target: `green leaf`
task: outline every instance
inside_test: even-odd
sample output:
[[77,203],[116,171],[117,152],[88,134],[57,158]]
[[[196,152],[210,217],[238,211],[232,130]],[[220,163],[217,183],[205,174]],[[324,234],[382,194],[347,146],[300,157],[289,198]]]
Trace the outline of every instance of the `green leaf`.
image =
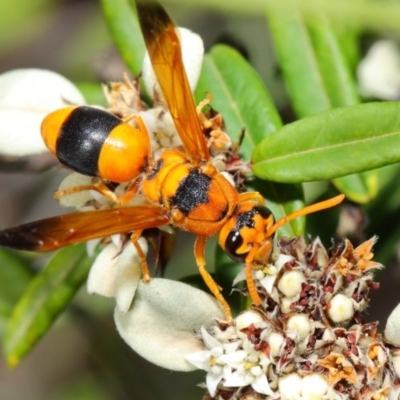
[[16,367],[24,356],[31,350],[38,341],[50,328],[55,320],[69,303],[86,278],[95,257],[88,257],[85,243],[67,247],[57,252],[48,264],[46,268],[31,281],[25,292],[16,305],[9,320],[7,327],[3,345],[8,365],[12,368]]
[[400,104],[393,102],[384,103],[371,103],[329,110],[287,125],[278,131],[265,138],[254,150],[252,160],[254,174],[263,179],[291,183],[330,179],[368,170],[395,163],[400,161],[400,153],[397,148],[400,138]]
[[314,50],[326,91],[329,97],[330,101],[332,107],[341,107],[351,105],[359,104],[360,102],[357,92],[355,81],[353,77],[348,63],[343,53],[336,35],[331,26],[329,19],[320,12],[319,15],[315,17],[307,24],[310,31],[310,35]]
[[377,171],[373,170],[374,171],[367,171],[356,174],[349,175],[339,178],[331,180],[332,182],[339,191],[345,194],[347,199],[358,203],[362,204],[366,203],[376,196],[378,189],[378,176]]
[[112,38],[122,58],[134,76],[138,75],[142,68],[142,64],[145,52],[145,46],[136,14],[135,8],[130,6],[127,0],[101,0],[101,2],[103,13]]
[[8,316],[11,312],[13,306],[22,294],[27,285],[33,276],[33,272],[29,267],[26,260],[14,252],[0,248],[0,314]]
[[299,12],[293,4],[290,8],[290,1],[285,8],[280,8],[269,4],[267,18],[271,33],[274,46],[276,50],[279,62],[296,115],[300,118],[331,108],[331,104],[325,88],[307,28]]
[[226,125],[226,130],[234,141],[238,141],[241,131],[245,128],[245,136],[239,151],[245,159],[249,159],[253,149],[258,142],[272,132],[282,126],[281,120],[274,104],[261,79],[257,73],[250,65],[238,52],[227,46],[217,45],[212,48],[210,53],[205,56],[200,79],[195,93],[196,101],[199,102],[205,98],[209,92],[214,97],[210,105],[223,115]]

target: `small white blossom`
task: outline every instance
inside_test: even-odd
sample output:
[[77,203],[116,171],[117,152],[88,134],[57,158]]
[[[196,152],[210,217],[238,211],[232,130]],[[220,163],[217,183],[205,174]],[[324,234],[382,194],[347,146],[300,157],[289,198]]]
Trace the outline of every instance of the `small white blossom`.
[[215,395],[218,385],[224,377],[225,379],[231,375],[233,366],[237,366],[238,362],[244,360],[245,354],[244,350],[238,353],[236,351],[242,342],[240,339],[229,343],[222,343],[209,334],[205,328],[201,326],[201,332],[202,338],[208,350],[201,351],[196,353],[186,355],[185,359],[198,368],[207,371],[206,382],[209,393],[213,396]]
[[[266,374],[267,369],[271,361],[261,352],[255,350],[253,344],[246,339],[237,338],[236,340],[225,343],[218,341],[203,328],[201,332],[203,340],[208,349],[194,354],[187,355],[186,359],[198,368],[208,371],[206,379],[207,388],[211,396],[215,395],[217,388],[220,383],[226,387],[239,387],[249,385],[257,392],[262,394],[269,395],[273,393],[270,387]],[[255,315],[250,315],[248,311],[242,320],[243,324],[248,317],[250,324],[254,323]],[[250,325],[242,327],[245,328]]]
[[271,362],[262,352],[255,350],[253,346],[247,339],[243,341],[243,348],[245,351],[245,356],[242,361],[228,377],[224,377],[225,379],[223,385],[227,387],[238,387],[250,385],[256,392],[267,395],[272,395],[273,393],[270,387],[266,374],[267,368]]

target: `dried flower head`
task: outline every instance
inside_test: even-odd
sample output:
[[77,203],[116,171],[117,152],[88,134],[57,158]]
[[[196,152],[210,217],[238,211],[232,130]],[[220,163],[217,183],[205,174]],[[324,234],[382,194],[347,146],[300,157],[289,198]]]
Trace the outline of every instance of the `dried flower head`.
[[[400,388],[400,383],[394,361],[399,350],[389,346],[377,332],[377,323],[362,323],[361,313],[368,304],[369,290],[378,287],[373,281],[372,271],[382,266],[373,260],[372,248],[377,238],[373,238],[355,248],[347,240],[327,252],[318,239],[306,245],[302,239],[281,239],[278,244],[279,253],[275,262],[254,274],[258,292],[262,300],[261,305],[236,317],[236,334],[220,334],[233,328],[220,325],[201,332],[208,350],[202,353],[202,363],[195,363],[197,353],[187,356],[187,360],[207,371],[207,387],[210,394],[205,399],[314,399],[397,399]],[[215,339],[217,331],[219,339]]]

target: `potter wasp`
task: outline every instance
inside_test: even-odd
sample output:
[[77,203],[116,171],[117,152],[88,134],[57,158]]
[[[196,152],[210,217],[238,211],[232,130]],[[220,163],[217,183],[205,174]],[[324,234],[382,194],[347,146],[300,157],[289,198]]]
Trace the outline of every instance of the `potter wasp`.
[[[153,158],[147,129],[139,115],[133,115],[124,121],[112,114],[95,108],[70,106],[49,114],[42,123],[42,135],[49,149],[63,164],[77,172],[100,178],[99,183],[83,187],[72,188],[69,192],[93,189],[107,195],[110,191],[105,182],[130,182],[129,188],[113,207],[92,211],[77,212],[45,219],[0,231],[0,246],[35,251],[48,251],[74,243],[121,233],[128,234],[142,261],[143,279],[148,282],[150,276],[145,255],[138,242],[143,230],[169,224],[196,235],[194,254],[199,271],[206,284],[223,308],[228,322],[233,321],[229,305],[223,297],[217,284],[205,268],[205,240],[219,232],[219,244],[232,259],[245,264],[247,285],[252,300],[256,305],[261,302],[252,277],[253,266],[266,263],[271,255],[274,235],[278,228],[297,217],[337,205],[343,200],[343,195],[304,208],[276,221],[270,210],[265,206],[263,197],[257,192],[239,193],[223,174],[213,166],[198,112],[195,105],[182,60],[180,41],[174,24],[160,5],[155,2],[137,1],[139,19],[149,56],[170,114],[183,146],[164,150],[159,157]],[[130,206],[123,203],[139,194],[147,200],[144,205]]]

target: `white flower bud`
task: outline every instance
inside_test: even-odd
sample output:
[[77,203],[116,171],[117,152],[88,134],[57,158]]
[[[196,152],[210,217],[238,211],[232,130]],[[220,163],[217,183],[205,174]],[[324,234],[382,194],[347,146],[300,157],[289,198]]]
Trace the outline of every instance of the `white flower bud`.
[[247,335],[240,331],[248,327],[252,324],[256,327],[260,327],[264,325],[266,326],[266,324],[263,318],[262,317],[258,312],[250,310],[242,313],[237,316],[235,320],[236,330],[237,336],[242,339],[246,339]]
[[395,345],[400,345],[400,304],[398,304],[394,310],[391,313],[387,321],[384,334],[385,338]]
[[328,391],[329,387],[328,381],[321,375],[314,374],[303,377],[302,386],[302,398],[309,400],[318,400],[323,399]]
[[346,321],[351,318],[354,314],[354,310],[353,301],[348,297],[342,294],[338,294],[333,297],[329,303],[330,307],[328,310],[328,314],[330,318],[333,322],[338,323]]
[[302,340],[308,336],[312,331],[312,327],[311,322],[309,318],[306,314],[295,314],[288,319],[287,326],[287,330],[293,331],[297,331],[299,339],[300,340]]
[[269,336],[267,340],[270,346],[271,354],[272,357],[276,357],[280,354],[280,350],[282,345],[284,341],[284,338],[282,334],[276,332],[272,332]]
[[302,284],[305,280],[304,274],[298,270],[291,270],[293,271],[288,271],[284,273],[279,281],[278,285],[278,289],[286,296],[291,297],[295,296],[299,294],[301,290]]
[[293,310],[291,310],[291,305],[294,301],[294,299],[290,297],[283,297],[282,299],[281,297],[281,301],[280,308],[281,312],[285,313],[289,313]]
[[293,373],[286,376],[281,377],[278,382],[279,392],[281,396],[281,400],[297,400],[301,398],[302,388],[302,379],[297,373]]

